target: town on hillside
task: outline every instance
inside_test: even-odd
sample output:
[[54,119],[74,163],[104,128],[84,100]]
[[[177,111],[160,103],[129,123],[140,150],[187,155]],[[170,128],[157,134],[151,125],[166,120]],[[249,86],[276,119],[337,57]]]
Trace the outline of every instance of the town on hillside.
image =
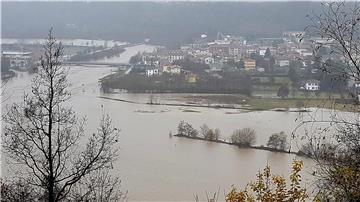
[[[225,35],[219,32],[216,40],[210,40],[206,34],[195,37],[191,43],[185,44],[176,49],[161,47],[152,52],[139,53],[131,58],[129,69],[120,71],[102,80],[102,87],[107,93],[122,90],[134,92],[177,92],[200,93],[236,93],[266,97],[305,97],[331,93],[341,97],[352,97],[356,99],[359,91],[360,81],[336,80],[324,72],[324,65],[335,65],[341,68],[345,65],[344,60],[340,55],[330,51],[331,41],[313,37],[307,37],[304,31],[289,31],[283,32],[280,38],[260,38],[248,40],[244,37],[239,36]],[[329,44],[315,51],[317,43],[325,43]]]

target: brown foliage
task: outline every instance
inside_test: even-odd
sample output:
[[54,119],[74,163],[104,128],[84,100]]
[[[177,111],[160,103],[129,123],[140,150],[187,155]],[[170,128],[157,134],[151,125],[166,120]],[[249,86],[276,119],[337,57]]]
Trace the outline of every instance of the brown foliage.
[[262,172],[257,173],[257,181],[250,183],[248,187],[241,191],[237,191],[233,185],[230,192],[226,196],[226,202],[246,202],[261,201],[265,202],[280,201],[304,201],[309,198],[306,193],[306,189],[300,186],[301,178],[300,174],[299,174],[302,169],[303,165],[303,161],[294,161],[292,167],[292,172],[290,176],[290,184],[288,188],[284,177],[276,175],[271,174],[271,170],[269,166],[266,166]]

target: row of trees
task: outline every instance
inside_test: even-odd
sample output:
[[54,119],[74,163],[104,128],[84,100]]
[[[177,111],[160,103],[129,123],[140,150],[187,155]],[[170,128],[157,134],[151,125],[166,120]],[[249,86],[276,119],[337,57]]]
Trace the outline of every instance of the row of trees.
[[155,92],[168,92],[191,93],[236,93],[248,95],[251,95],[252,91],[252,85],[250,76],[246,75],[231,73],[221,75],[221,78],[211,76],[206,74],[198,75],[195,83],[189,83],[186,79],[186,75],[176,75],[164,74],[157,76],[146,77],[146,75],[138,73],[133,73],[117,77],[109,77],[101,80],[102,89],[107,90],[111,88],[114,89],[125,89],[131,92],[146,92],[150,91]]
[[101,50],[97,50],[93,52],[87,53],[88,52],[83,53],[81,52],[75,55],[70,58],[70,61],[76,62],[81,61],[86,61],[97,60],[105,58],[109,58],[120,54],[125,51],[125,49],[121,47],[116,46],[114,47],[109,49]]
[[[256,133],[254,129],[250,128],[246,128],[242,129],[238,129],[234,131],[231,137],[231,142],[241,147],[249,147],[254,145],[256,141]],[[270,136],[268,141],[267,143],[267,147],[283,151],[287,149],[288,147],[287,138],[287,134],[286,136],[285,132],[281,131],[280,133],[275,133]]]
[[213,129],[209,128],[206,124],[203,124],[200,128],[200,132],[197,130],[190,124],[184,121],[180,121],[179,125],[178,126],[178,134],[180,135],[192,137],[199,137],[199,135],[202,135],[203,138],[209,140],[219,140],[220,138],[221,132],[219,128]]
[[[204,139],[205,139],[214,141],[219,140],[221,136],[221,132],[219,128],[214,129],[208,128],[210,127],[205,124],[203,124],[200,128],[200,132],[197,130],[190,124],[184,121],[180,121],[180,122],[178,126],[178,134],[180,135],[192,137],[199,137],[200,134]],[[254,144],[256,139],[256,134],[254,130],[250,128],[245,128],[243,129],[238,129],[234,131],[231,137],[231,142],[237,145],[242,146],[250,146]]]
[[[205,139],[214,141],[219,140],[221,136],[221,132],[219,128],[214,129],[210,129],[208,125],[204,124],[200,127],[200,132],[194,128],[191,124],[184,121],[180,121],[178,128],[178,134],[180,135],[192,137],[200,137],[200,135]],[[237,129],[232,133],[230,142],[241,147],[249,147],[253,146],[256,142],[256,133],[254,129],[250,128],[245,128],[241,129]],[[270,136],[267,145],[268,147],[283,151],[288,148],[287,137],[286,133],[282,131],[279,133],[275,133]]]
[[206,70],[210,68],[209,65],[203,63],[197,62],[191,59],[191,58],[186,57],[186,58],[181,60],[177,60],[173,63],[180,66],[184,69],[192,72],[198,74],[203,74],[205,71]]
[[203,124],[200,128],[201,134],[205,139],[212,140],[219,140],[221,134],[219,133],[221,133],[220,129],[216,128],[217,129],[213,129],[209,128],[206,124]]

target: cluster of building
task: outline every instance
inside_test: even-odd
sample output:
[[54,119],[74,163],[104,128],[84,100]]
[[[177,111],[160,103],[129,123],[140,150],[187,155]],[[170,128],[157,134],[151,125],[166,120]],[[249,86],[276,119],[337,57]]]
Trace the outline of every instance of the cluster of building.
[[[249,42],[244,37],[224,35],[219,33],[216,40],[210,40],[208,36],[204,34],[194,40],[194,42],[189,44],[183,44],[180,48],[170,50],[165,48],[159,49],[151,53],[143,53],[139,64],[146,65],[146,75],[149,77],[163,73],[178,74],[184,73],[191,74],[184,70],[182,66],[175,65],[175,61],[187,59],[197,63],[207,64],[209,67],[206,71],[209,73],[213,73],[227,71],[245,71],[258,74],[262,72],[269,74],[273,73],[274,69],[286,74],[292,62],[300,63],[300,69],[304,70],[308,70],[315,74],[319,68],[314,65],[314,58],[312,48],[313,43],[321,39],[313,38],[304,38],[306,32],[296,31],[284,32],[280,38],[260,38]],[[312,79],[305,82],[302,89],[313,90],[319,90],[320,86],[319,82]]]
[[186,82],[191,83],[196,83],[198,79],[198,75],[182,68],[181,66],[175,64],[171,64],[170,63],[163,65],[159,66],[139,64],[133,65],[132,70],[133,73],[138,73],[146,75],[148,77],[167,74],[167,75],[176,76],[182,76],[185,80]]
[[[186,63],[177,64],[177,61],[187,60],[194,64],[207,65],[205,72],[211,75],[218,76],[220,72],[233,71],[242,71],[252,75],[265,74],[263,75],[281,74],[285,75],[291,66],[298,68],[298,71],[309,72],[315,75],[319,69],[314,60],[313,49],[314,42],[325,42],[318,38],[305,38],[305,32],[299,31],[292,31],[288,32],[283,32],[282,36],[278,38],[259,38],[255,40],[249,41],[240,36],[235,36],[225,35],[218,33],[216,39],[211,39],[205,33],[194,39],[192,43],[182,45],[177,49],[160,48],[153,52],[147,53],[142,53],[140,59],[133,67],[134,72],[138,72],[150,77],[167,74],[167,75],[182,76],[188,83],[196,83],[201,77],[201,71],[192,72],[191,68],[185,67]],[[34,54],[30,52],[1,51],[2,65],[11,69],[15,69],[25,71],[29,69],[34,62],[33,58]],[[310,78],[302,78],[300,89],[311,91],[316,91],[320,90],[320,81]],[[103,44],[103,46],[111,46],[118,43],[123,45],[124,43],[117,42],[110,43],[106,41],[69,40],[69,45],[80,44],[80,45],[93,46],[97,44]],[[325,62],[328,59],[335,56],[330,56],[324,55],[321,62]],[[336,60],[342,60],[342,58],[333,58]],[[10,40],[10,42],[16,43]]]
[[301,85],[300,89],[304,89],[310,91],[316,91],[320,90],[320,81],[315,79],[308,79],[310,80],[306,80],[303,85]]
[[210,65],[216,63],[221,64],[225,64],[229,61],[233,61],[237,62],[242,61],[244,64],[244,69],[250,71],[263,71],[264,67],[257,63],[256,59],[252,57],[254,54],[265,57],[268,50],[275,61],[275,65],[282,67],[289,66],[291,61],[295,60],[297,61],[302,60],[304,68],[311,62],[313,54],[310,40],[300,42],[300,39],[306,34],[303,32],[284,32],[281,38],[262,38],[249,42],[243,37],[239,37],[219,34],[218,39],[211,41],[206,40],[207,36],[203,36],[203,43],[186,44],[181,47],[181,51],[185,54],[193,57],[200,62],[206,63]]

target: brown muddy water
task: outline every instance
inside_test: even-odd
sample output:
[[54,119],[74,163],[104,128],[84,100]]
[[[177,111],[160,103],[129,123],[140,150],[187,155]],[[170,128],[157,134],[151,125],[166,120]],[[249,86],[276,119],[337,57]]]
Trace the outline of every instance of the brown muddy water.
[[[120,153],[119,160],[114,163],[113,173],[122,178],[122,188],[129,191],[128,196],[130,200],[183,200],[194,201],[193,194],[198,194],[201,199],[206,199],[205,191],[212,194],[220,188],[222,198],[224,190],[228,190],[232,184],[242,188],[250,181],[255,179],[256,173],[266,165],[270,165],[274,173],[286,176],[290,173],[291,162],[295,159],[300,159],[304,161],[303,180],[307,187],[312,187],[312,178],[309,174],[314,166],[312,160],[298,157],[291,154],[277,153],[252,149],[240,149],[233,146],[173,137],[169,138],[169,132],[176,133],[177,124],[183,119],[198,128],[204,123],[213,128],[220,128],[223,139],[229,138],[233,130],[246,127],[255,128],[257,135],[256,145],[265,145],[269,137],[273,133],[283,131],[290,135],[298,124],[295,120],[304,114],[268,111],[245,112],[223,109],[151,105],[128,103],[99,98],[98,96],[104,96],[142,102],[148,100],[150,95],[146,94],[102,94],[99,89],[98,79],[110,73],[112,69],[107,67],[81,67],[71,66],[69,79],[72,83],[72,97],[70,104],[80,117],[87,116],[86,130],[89,134],[97,128],[101,116],[102,106],[111,117],[115,126],[121,129],[119,143]],[[6,106],[14,102],[20,102],[24,92],[28,90],[32,76],[25,73],[19,73],[17,77],[9,81],[6,90],[6,100],[2,105],[2,112],[6,112]],[[2,177],[11,176],[11,169],[12,165],[8,165],[5,156],[2,155]],[[169,101],[174,97],[183,95],[169,94],[157,95],[157,99]],[[144,47],[132,47],[129,51],[135,54]],[[329,117],[329,112],[323,111],[319,116]],[[297,140],[292,140],[293,149],[296,150]],[[124,53],[130,55],[128,51]]]

